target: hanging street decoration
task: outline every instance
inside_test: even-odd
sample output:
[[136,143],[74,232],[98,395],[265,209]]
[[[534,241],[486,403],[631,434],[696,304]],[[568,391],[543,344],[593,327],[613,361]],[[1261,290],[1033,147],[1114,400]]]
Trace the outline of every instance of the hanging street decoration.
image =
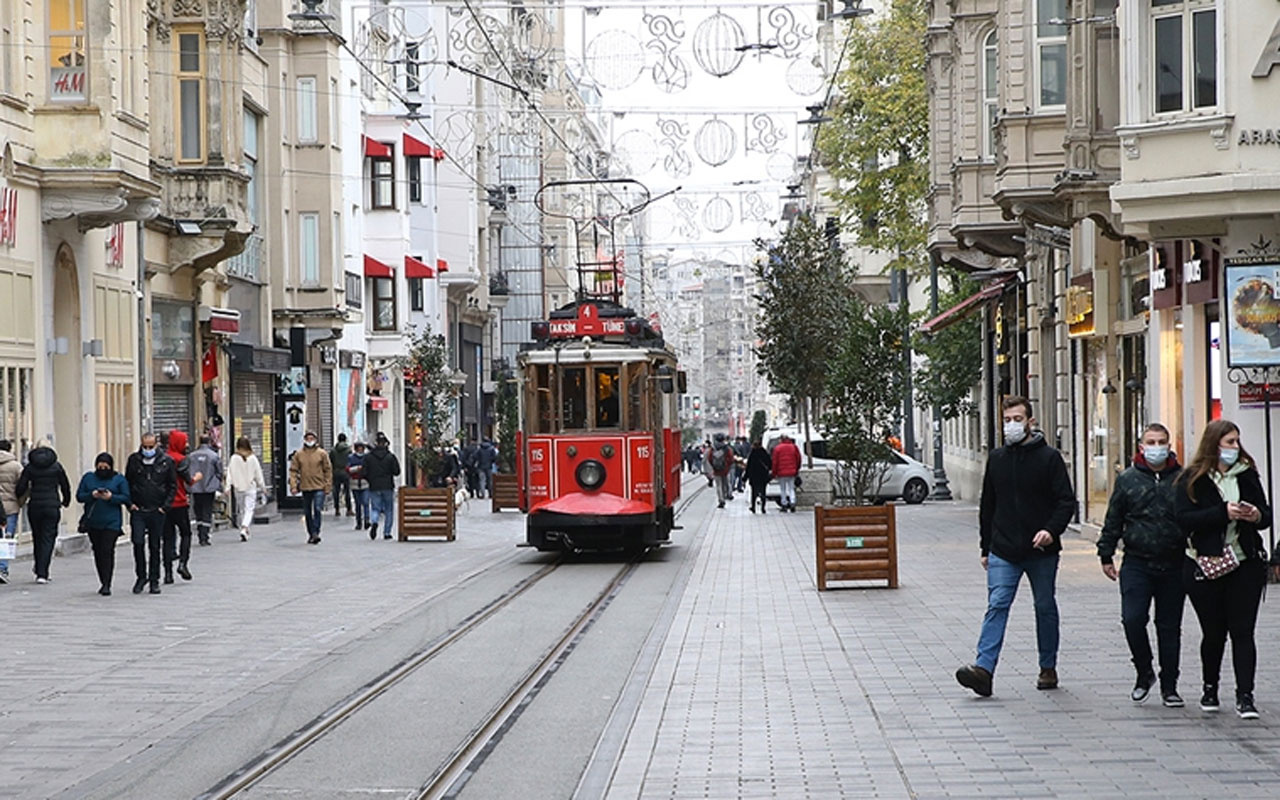
[[685,28],[683,22],[673,22],[669,16],[646,14],[643,19],[652,38],[645,44],[648,51],[656,54],[657,59],[652,68],[652,78],[655,85],[669,94],[688,88],[689,70],[683,58],[675,53],[685,37]]
[[695,31],[692,44],[695,61],[703,71],[715,77],[724,77],[733,73],[742,63],[744,54],[741,48],[746,44],[744,31],[739,23],[732,17],[718,11],[698,25]]
[[708,165],[714,167],[726,164],[736,153],[736,137],[732,126],[715,116],[702,125],[696,134],[694,143],[695,151],[701,160]]

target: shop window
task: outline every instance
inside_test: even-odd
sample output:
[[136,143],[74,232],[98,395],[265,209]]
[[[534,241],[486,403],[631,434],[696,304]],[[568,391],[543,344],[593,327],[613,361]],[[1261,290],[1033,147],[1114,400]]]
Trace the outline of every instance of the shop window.
[[87,98],[87,54],[85,20],[85,0],[49,0],[48,34],[50,74],[49,95],[51,100],[57,102],[84,102]]
[[395,331],[397,327],[396,321],[395,282],[393,278],[372,278],[373,331]]
[[617,428],[621,426],[621,392],[619,367],[596,367],[594,371],[594,385],[595,389],[594,406],[595,428]]
[[995,159],[996,138],[995,131],[998,115],[998,47],[997,31],[991,30],[982,42],[982,80],[981,103],[982,137],[982,155],[988,159]]
[[1154,110],[1157,114],[1182,112],[1217,107],[1217,38],[1216,13],[1213,0],[1151,0],[1151,48],[1154,77]]
[[299,77],[297,81],[297,139],[299,143],[316,143],[318,139],[317,100],[317,86],[315,77]]
[[32,368],[3,366],[0,370],[0,439],[6,439],[12,442],[14,455],[24,459],[27,451],[34,446],[34,410],[32,386],[33,380]]
[[193,309],[191,305],[177,302],[154,300],[151,309],[152,357],[158,359],[191,360],[194,356],[194,336]]
[[395,209],[395,179],[394,160],[390,158],[369,158],[370,188],[370,204],[372,209]]
[[1036,0],[1036,35],[1035,39],[1036,57],[1036,80],[1038,91],[1038,104],[1040,108],[1050,108],[1066,106],[1067,58],[1066,34],[1067,0]]
[[583,367],[570,367],[563,370],[561,386],[563,426],[564,430],[579,430],[587,428],[587,369]]
[[178,31],[174,37],[177,41],[177,90],[178,142],[179,146],[178,161],[188,163],[202,163],[205,157],[204,86],[204,58],[202,33],[194,31]]

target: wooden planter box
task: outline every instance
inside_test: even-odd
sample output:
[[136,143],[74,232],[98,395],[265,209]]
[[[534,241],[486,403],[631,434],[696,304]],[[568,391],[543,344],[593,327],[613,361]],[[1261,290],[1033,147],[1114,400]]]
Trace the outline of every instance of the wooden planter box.
[[887,581],[888,588],[897,588],[898,584],[895,507],[891,505],[875,506],[829,507],[818,505],[815,509],[817,583],[820,591],[827,590],[829,581]]
[[402,542],[414,540],[431,539],[455,540],[455,517],[454,492],[448,488],[418,488],[402,487],[398,494],[398,539]]
[[498,473],[490,475],[491,481],[490,489],[492,508],[492,512],[498,512],[507,509],[519,509],[519,488],[517,475]]

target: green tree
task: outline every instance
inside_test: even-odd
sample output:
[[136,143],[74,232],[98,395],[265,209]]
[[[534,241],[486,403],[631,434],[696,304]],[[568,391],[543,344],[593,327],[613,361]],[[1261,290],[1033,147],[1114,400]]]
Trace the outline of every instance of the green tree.
[[[981,379],[983,359],[982,325],[980,316],[973,315],[929,335],[918,335],[912,339],[916,351],[926,357],[924,365],[915,373],[915,387],[921,401],[936,408],[944,419],[952,419],[972,411],[971,390]],[[940,293],[939,302],[940,308],[950,308],[977,290],[976,283],[952,271],[949,275],[950,289]]]
[[702,440],[702,432],[700,428],[691,425],[687,425],[682,428],[682,444],[686,446],[699,444]]
[[840,317],[846,310],[845,301],[851,293],[850,284],[851,273],[839,248],[832,245],[810,216],[803,214],[798,217],[778,242],[764,247],[766,256],[756,264],[759,313],[756,326],[760,373],[767,378],[775,391],[787,394],[798,401],[803,425],[808,439],[815,403],[824,393],[831,350],[828,344],[836,340],[842,324]]
[[499,375],[499,389],[496,399],[498,466],[500,472],[510,474],[515,472],[516,452],[516,437],[519,430],[519,418],[517,390],[518,381],[513,376]]
[[766,413],[762,410],[756,410],[753,415],[749,431],[749,441],[753,443],[762,440],[765,431],[767,426],[767,418]]
[[838,100],[830,112],[832,123],[821,126],[817,149],[823,164],[838,181],[831,195],[861,245],[896,256],[889,269],[903,268],[917,275],[926,262],[926,194],[929,188],[928,157],[929,112],[925,75],[927,11],[926,0],[892,0],[885,14],[854,24],[849,33],[846,64],[835,83]]
[[456,393],[448,363],[448,353],[444,337],[437,334],[417,333],[412,340],[408,353],[398,361],[405,379],[408,415],[417,429],[417,438],[409,443],[409,454],[418,471],[420,485],[439,470],[441,451],[450,432]]
[[834,352],[826,378],[826,410],[822,420],[827,446],[827,455],[838,462],[835,476],[837,496],[853,498],[860,505],[875,496],[887,472],[888,439],[896,430],[901,420],[905,382],[902,334],[908,323],[905,310],[870,304],[850,293],[839,337],[834,341]]

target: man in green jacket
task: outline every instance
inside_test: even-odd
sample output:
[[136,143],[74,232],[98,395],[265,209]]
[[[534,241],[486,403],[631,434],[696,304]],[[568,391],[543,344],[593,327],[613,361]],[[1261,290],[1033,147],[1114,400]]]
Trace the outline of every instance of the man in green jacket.
[[346,469],[351,450],[346,433],[339,433],[336,443],[329,453],[332,472],[332,488],[335,506],[335,516],[341,517],[341,503],[345,497],[347,517],[353,516],[350,477]]
[[[1174,519],[1175,479],[1181,470],[1176,455],[1170,451],[1170,435],[1166,426],[1151,422],[1143,432],[1140,449],[1131,466],[1117,477],[1097,547],[1103,573],[1112,580],[1120,580],[1122,623],[1138,676],[1130,697],[1134,703],[1144,703],[1156,681],[1152,651],[1147,630],[1150,608],[1154,599],[1160,670],[1159,680],[1162,700],[1165,707],[1182,707],[1184,702],[1176,690],[1179,674],[1181,626],[1185,596],[1182,575],[1186,538]],[[1124,557],[1118,574],[1112,560],[1119,541],[1124,540]]]

